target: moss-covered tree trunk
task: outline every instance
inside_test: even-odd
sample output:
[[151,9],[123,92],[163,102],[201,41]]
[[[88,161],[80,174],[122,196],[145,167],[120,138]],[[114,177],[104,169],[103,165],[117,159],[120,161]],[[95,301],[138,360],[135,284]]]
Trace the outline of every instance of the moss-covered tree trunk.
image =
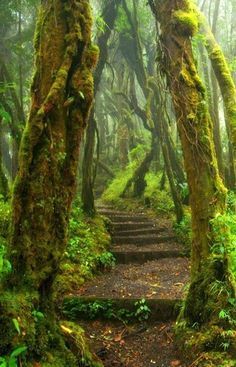
[[[31,109],[21,143],[19,159],[19,170],[14,187],[12,207],[12,228],[10,248],[10,258],[12,265],[12,272],[5,287],[14,291],[15,297],[13,301],[6,296],[0,297],[1,323],[0,354],[17,342],[12,339],[12,317],[18,318],[23,332],[17,337],[28,345],[31,355],[41,355],[55,343],[55,349],[60,346],[53,333],[54,315],[51,299],[52,285],[67,243],[67,229],[71,204],[76,188],[76,180],[80,143],[83,132],[86,125],[93,97],[93,79],[91,71],[96,64],[98,55],[98,49],[91,44],[91,30],[92,20],[88,0],[43,0],[40,7],[35,37],[35,71],[31,91]],[[34,309],[38,309],[45,314],[48,331],[43,334],[34,322],[31,313]]]
[[[86,213],[90,215],[94,215],[95,213],[94,197],[93,188],[94,184],[93,175],[93,166],[94,162],[93,157],[94,153],[96,130],[95,109],[93,109],[88,122],[88,128],[86,136],[85,149],[83,163],[83,168],[82,191],[81,197],[82,197],[83,208]],[[102,14],[102,18],[104,22],[105,26],[105,31],[102,31],[97,40],[98,45],[100,50],[100,56],[98,64],[96,70],[94,74],[94,94],[96,95],[98,91],[102,75],[108,55],[108,41],[114,26],[118,11],[121,0],[107,0],[104,2],[104,6]]]
[[226,305],[228,297],[225,293],[219,301],[218,294],[211,291],[213,286],[218,282],[222,282],[229,295],[235,298],[235,291],[231,276],[228,259],[226,255],[228,251],[228,244],[226,240],[222,245],[224,249],[223,254],[214,254],[216,241],[214,227],[215,220],[225,212],[226,190],[219,176],[213,140],[212,125],[206,105],[205,91],[196,69],[191,44],[191,38],[198,29],[198,20],[196,12],[189,1],[183,0],[177,0],[159,1],[149,1],[161,28],[161,41],[163,56],[163,65],[167,78],[168,87],[171,93],[176,114],[179,132],[183,150],[185,165],[190,192],[193,236],[191,266],[191,282],[185,306],[185,318],[191,326],[195,323],[199,325],[213,320],[217,322],[218,308]]
[[222,94],[224,104],[225,112],[226,126],[228,135],[229,143],[229,149],[231,180],[231,188],[235,188],[236,157],[236,87],[229,66],[221,48],[217,42],[203,14],[199,13],[199,17],[201,22],[201,30],[205,37],[205,42],[209,57]]
[[84,150],[84,154],[82,168],[82,177],[83,175],[82,184],[82,191],[81,193],[82,205],[84,212],[91,216],[95,215],[95,207],[94,200],[93,185],[94,161],[93,163],[94,155],[94,149],[96,141],[96,123],[94,113],[94,108],[92,111],[89,121],[88,127],[86,131],[86,137]]

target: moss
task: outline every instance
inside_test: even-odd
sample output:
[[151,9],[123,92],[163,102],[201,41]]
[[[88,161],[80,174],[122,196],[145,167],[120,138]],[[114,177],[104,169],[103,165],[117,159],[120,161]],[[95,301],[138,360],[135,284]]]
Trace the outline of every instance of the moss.
[[186,11],[182,10],[178,10],[174,12],[173,13],[173,21],[178,27],[178,31],[183,34],[187,36],[192,37],[197,33],[199,26],[199,20],[197,12],[191,9],[186,9]]
[[[0,296],[0,322],[1,326],[0,333],[0,354],[7,354],[9,351],[14,349],[16,345],[21,344],[29,343],[29,345],[34,345],[35,337],[35,326],[34,319],[32,315],[32,311],[39,301],[37,293],[31,294],[22,290],[20,293],[11,292],[2,290]],[[14,318],[19,323],[20,333],[17,331],[15,326],[13,322]]]
[[72,322],[65,321],[61,321],[61,330],[67,342],[74,354],[80,362],[80,364],[81,364],[87,367],[103,367],[103,366],[102,362],[98,359],[98,357],[91,353],[89,349],[88,345],[86,341],[85,336],[83,329],[79,326]]
[[[87,1],[71,1],[71,7],[65,11],[64,7],[68,2],[56,0],[49,2],[42,2],[40,10],[35,38],[36,70],[32,88],[32,100],[31,109],[21,145],[19,163],[19,170],[14,187],[13,199],[12,230],[9,251],[11,255],[12,271],[8,277],[5,287],[0,296],[0,353],[11,352],[14,346],[21,342],[28,347],[27,359],[41,361],[45,356],[45,365],[60,366],[74,366],[79,365],[66,346],[59,331],[52,301],[52,282],[55,277],[66,246],[68,220],[71,203],[75,190],[79,147],[82,133],[86,124],[93,97],[93,87],[91,59],[94,65],[94,47],[90,49],[91,41],[91,11]],[[80,79],[85,99],[81,102],[81,98],[69,107],[69,111],[65,115],[64,104],[67,94],[72,97],[78,97]],[[41,320],[35,319],[32,313],[34,309],[43,312],[45,317]],[[21,332],[17,332],[11,318],[18,320]],[[87,49],[93,56],[86,62]],[[63,139],[63,147],[58,144]]]
[[229,127],[230,133],[228,137],[232,144],[234,148],[234,160],[236,156],[236,89],[230,69],[228,63],[220,46],[219,46],[212,33],[203,14],[200,14],[201,18],[202,28],[205,38],[205,42],[208,53],[211,60],[212,65],[220,87],[223,98],[225,109],[227,123]]
[[[184,327],[181,331],[181,327],[182,326],[178,325],[176,330],[177,344],[187,357],[191,356],[191,359],[195,358],[194,366],[199,367],[236,367],[236,362],[234,357],[236,352],[236,331],[225,332],[223,328],[213,325],[204,329],[200,331],[194,330],[194,328],[190,329]],[[198,325],[195,325],[196,330]]]
[[91,278],[101,265],[100,262],[100,257],[108,251],[110,244],[110,236],[107,231],[105,218],[98,216],[91,218],[83,214],[79,207],[78,201],[76,201],[74,205],[70,221],[69,232],[69,243],[62,262],[59,273],[54,284],[55,293],[55,297],[61,300],[62,295],[71,292],[76,291],[86,280]]
[[99,49],[96,45],[92,44],[88,47],[88,48],[86,52],[86,63],[89,68],[95,68],[97,64],[99,56]]

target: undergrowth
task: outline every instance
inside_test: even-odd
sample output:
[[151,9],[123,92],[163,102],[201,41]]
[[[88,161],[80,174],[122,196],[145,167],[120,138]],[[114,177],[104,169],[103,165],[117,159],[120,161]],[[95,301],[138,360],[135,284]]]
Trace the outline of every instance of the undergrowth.
[[[236,280],[236,194],[229,191],[227,199],[227,209],[225,214],[216,216],[210,223],[214,236],[214,242],[211,247],[211,251],[210,258],[212,263],[219,264],[223,264],[227,261],[229,270],[226,277],[221,279],[217,279],[210,284],[208,291],[209,299],[216,300],[212,304],[206,299],[207,305],[212,316],[211,320],[207,323],[202,324],[196,323],[193,325],[187,324],[185,319],[179,319],[176,328],[176,332],[180,342],[180,346],[184,347],[187,354],[191,351],[197,358],[194,366],[199,367],[236,367],[236,300],[235,296]],[[185,305],[183,303],[183,313]]]
[[147,185],[145,189],[144,196],[144,201],[146,205],[152,209],[155,213],[160,214],[164,214],[169,216],[174,213],[174,206],[173,202],[168,185],[166,185],[167,187],[162,190],[160,188],[161,175],[155,174],[157,173],[150,172],[145,177]]
[[69,226],[69,239],[68,244],[60,270],[55,283],[55,288],[59,291],[60,295],[69,291],[72,291],[82,285],[86,279],[92,278],[97,271],[109,269],[114,266],[115,262],[113,255],[109,252],[110,236],[107,229],[108,223],[105,217],[99,216],[92,218],[89,217],[84,214],[81,208],[80,202],[76,200],[73,206]]
[[128,182],[132,177],[135,171],[140,164],[144,158],[147,151],[146,145],[139,144],[137,147],[132,150],[129,154],[129,162],[127,166],[123,169],[121,169],[117,172],[115,177],[108,186],[104,192],[102,196],[102,201],[106,203],[111,203],[118,207],[123,207],[125,199],[122,196],[124,192],[126,186]]
[[106,300],[102,301],[98,300],[89,302],[83,300],[77,297],[73,297],[71,298],[66,298],[64,301],[62,310],[64,315],[68,318],[72,320],[78,320],[78,318],[88,319],[93,320],[99,318],[111,320],[119,320],[125,323],[133,321],[143,321],[148,320],[151,312],[144,298],[134,303],[132,309],[122,307],[118,308],[114,301],[110,300]]

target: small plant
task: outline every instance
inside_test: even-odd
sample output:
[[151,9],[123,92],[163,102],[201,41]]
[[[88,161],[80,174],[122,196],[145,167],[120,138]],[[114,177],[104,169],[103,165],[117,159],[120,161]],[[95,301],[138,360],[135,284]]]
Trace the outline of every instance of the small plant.
[[44,315],[42,312],[36,310],[35,309],[32,313],[33,316],[35,321],[37,322],[38,321],[43,320],[45,316]]
[[74,298],[64,300],[63,308],[63,312],[69,319],[74,320],[81,317],[93,320],[97,318],[113,319],[123,321],[121,322],[127,323],[132,320],[137,320],[141,322],[148,319],[151,312],[149,308],[146,303],[145,299],[135,302],[133,309],[122,308],[118,308],[112,300],[97,301],[91,302],[86,302],[81,299]]
[[134,314],[136,318],[140,321],[143,321],[148,319],[150,315],[151,311],[147,305],[145,299],[142,299],[142,300],[135,302],[135,304],[136,310]]
[[113,254],[107,251],[105,252],[104,252],[100,255],[97,257],[98,267],[100,264],[100,266],[106,270],[106,269],[110,269],[114,267],[116,262],[115,258]]
[[[23,345],[24,346],[19,346],[14,349],[9,356],[6,356],[0,357],[0,367],[18,367],[18,361],[21,361],[22,356],[24,355],[27,350],[27,347]],[[22,365],[21,363],[20,365]]]
[[6,275],[11,272],[11,265],[9,261],[5,258],[6,253],[6,249],[4,243],[0,244],[0,280]]
[[175,223],[174,228],[174,230],[179,242],[185,245],[188,250],[190,250],[191,246],[192,237],[191,220],[191,215],[190,213],[186,213],[183,219],[180,223]]

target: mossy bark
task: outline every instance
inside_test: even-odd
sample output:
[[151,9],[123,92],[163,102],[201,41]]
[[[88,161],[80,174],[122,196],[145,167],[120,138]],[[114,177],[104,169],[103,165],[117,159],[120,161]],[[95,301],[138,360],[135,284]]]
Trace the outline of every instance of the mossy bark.
[[[13,291],[13,295],[21,292],[24,300],[24,292],[35,296],[29,296],[29,301],[26,308],[31,315],[28,319],[29,324],[19,338],[29,346],[30,355],[38,354],[42,355],[44,351],[37,344],[44,345],[45,351],[49,348],[53,348],[53,338],[60,349],[61,344],[56,342],[56,325],[53,305],[51,299],[51,288],[67,243],[67,229],[71,204],[75,191],[80,142],[88,117],[93,99],[93,84],[92,69],[96,65],[98,53],[97,48],[91,44],[91,32],[92,20],[88,0],[74,1],[52,0],[42,2],[40,7],[35,37],[35,71],[31,91],[31,109],[21,143],[19,159],[19,170],[14,186],[12,206],[12,226],[9,253],[12,266],[12,271],[4,287]],[[7,326],[7,314],[9,318],[8,327],[12,329],[12,311],[0,296],[1,317],[0,322]],[[45,314],[45,320],[40,330],[35,323],[31,313],[36,308]],[[9,339],[10,333],[6,330],[1,336],[0,347],[0,352],[17,341]],[[16,307],[20,308],[25,306],[16,298]],[[20,311],[23,320],[27,319],[27,315]]]
[[[95,213],[94,197],[93,188],[94,185],[93,174],[92,175],[94,161],[93,159],[95,143],[96,130],[95,113],[95,109],[93,109],[89,119],[84,152],[83,167],[82,194],[81,194],[83,206],[85,212],[90,215],[94,215]],[[118,8],[120,4],[121,0],[109,1],[111,0],[106,0],[104,6],[102,14],[102,18],[106,26],[105,31],[100,34],[97,40],[98,45],[100,50],[100,55],[98,63],[94,75],[94,94],[96,95],[98,91],[102,75],[108,55],[108,41],[112,31],[114,27],[115,22],[118,12]]]
[[[206,47],[216,77],[218,81],[221,92],[223,99],[225,110],[225,114],[228,138],[232,147],[231,157],[233,156],[230,163],[232,165],[231,170],[235,179],[236,152],[236,88],[229,66],[221,48],[217,42],[203,14],[199,13],[199,18],[201,22],[201,32],[204,34]],[[235,189],[235,182],[233,182],[234,187]]]
[[84,150],[84,154],[82,168],[82,177],[83,175],[82,184],[82,191],[81,193],[82,205],[84,212],[91,216],[95,215],[95,208],[94,199],[93,186],[94,166],[93,162],[94,154],[94,149],[96,141],[96,123],[94,115],[94,109],[93,109],[89,120],[89,124],[86,133],[86,138]]
[[206,88],[208,103],[210,116],[213,123],[213,133],[217,159],[219,170],[221,177],[224,178],[224,171],[223,151],[222,146],[220,126],[219,107],[219,93],[217,81],[214,74],[213,70],[209,71],[208,61],[205,48],[203,44],[199,45],[199,50],[201,58],[201,62],[203,66],[204,81]]
[[[168,86],[171,93],[177,119],[178,128],[183,150],[185,166],[190,192],[193,236],[191,266],[191,282],[185,306],[184,314],[185,318],[190,325],[196,324],[203,324],[214,319],[217,323],[216,306],[219,302],[217,295],[210,291],[212,286],[217,281],[224,282],[225,287],[234,299],[235,291],[232,281],[227,256],[214,256],[213,251],[215,240],[215,235],[212,223],[216,217],[225,213],[225,206],[226,190],[219,175],[213,141],[212,124],[207,108],[205,91],[196,69],[191,44],[191,37],[194,33],[195,27],[195,18],[194,9],[189,1],[183,0],[171,0],[163,2],[158,0],[150,3],[161,28],[161,41],[163,56],[163,67],[166,73]],[[220,299],[223,305],[227,304],[227,298],[226,294]],[[225,243],[225,253],[227,253],[227,243]]]

